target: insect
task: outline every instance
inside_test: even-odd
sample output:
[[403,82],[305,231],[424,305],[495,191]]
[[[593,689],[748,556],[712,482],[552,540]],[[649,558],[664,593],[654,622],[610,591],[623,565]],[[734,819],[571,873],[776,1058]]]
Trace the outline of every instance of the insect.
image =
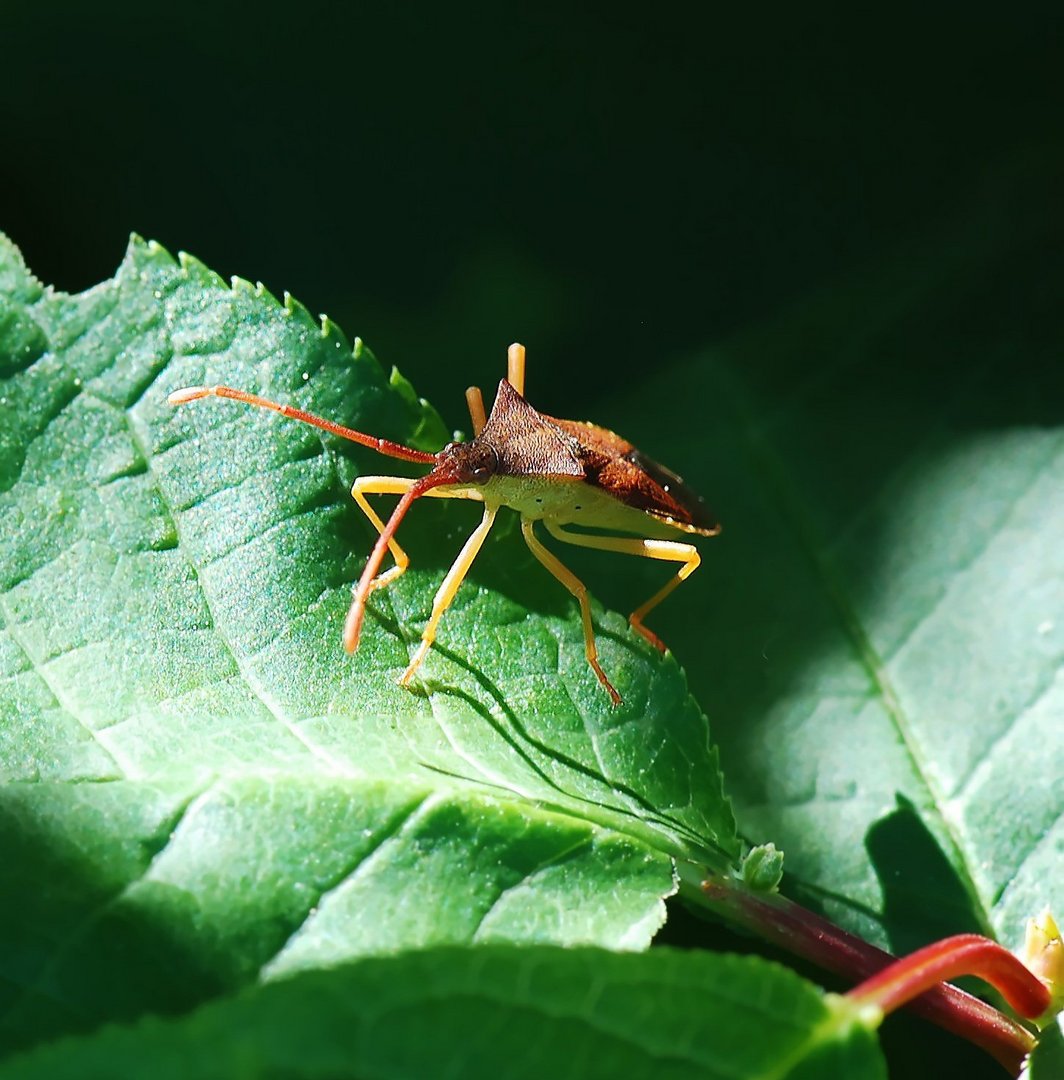
[[[525,349],[517,343],[509,348],[507,378],[501,379],[490,415],[486,415],[480,388],[470,387],[465,393],[475,436],[468,442],[452,442],[434,454],[359,432],[292,407],[225,386],[191,387],[174,391],[167,400],[177,406],[212,395],[266,408],[403,460],[432,465],[430,472],[416,479],[387,476],[358,477],[351,494],[379,535],[356,587],[343,632],[343,645],[349,654],[358,648],[368,597],[406,572],[410,560],[394,537],[412,502],[423,496],[477,500],[484,505],[482,520],[467,540],[438,589],[419,647],[399,681],[407,686],[431,647],[439,624],[485,540],[501,507],[518,512],[523,537],[534,557],[579,601],[587,661],[616,706],[622,699],[600,666],[586,585],[539,540],[533,528],[539,521],[556,540],[574,545],[681,564],[677,574],[629,616],[631,626],[662,652],[665,644],[644,624],[644,618],[699,566],[700,556],[693,544],[672,539],[677,533],[712,536],[721,531],[701,500],[678,475],[650,459],[614,432],[589,423],[557,419],[537,412],[524,398]],[[366,498],[380,493],[401,496],[387,523],[380,518]],[[620,536],[569,530],[570,525],[635,535]],[[389,550],[395,564],[381,573],[381,566]]]

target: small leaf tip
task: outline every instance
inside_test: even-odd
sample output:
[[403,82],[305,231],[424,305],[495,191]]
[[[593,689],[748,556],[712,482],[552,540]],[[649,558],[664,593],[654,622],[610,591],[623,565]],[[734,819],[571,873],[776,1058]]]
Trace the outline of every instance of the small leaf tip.
[[767,843],[751,850],[742,861],[741,876],[745,884],[752,889],[759,892],[772,892],[776,891],[782,878],[784,854],[778,850],[773,843]]
[[1048,988],[1051,998],[1049,1012],[1054,1015],[1064,1010],[1064,937],[1050,909],[1046,907],[1037,917],[1027,920],[1024,945],[1018,954],[1022,962]]

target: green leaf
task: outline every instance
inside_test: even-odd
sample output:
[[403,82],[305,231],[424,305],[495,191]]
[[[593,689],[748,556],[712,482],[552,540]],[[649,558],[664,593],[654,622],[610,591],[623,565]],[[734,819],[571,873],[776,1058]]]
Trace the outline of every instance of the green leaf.
[[[13,447],[2,515],[4,609],[12,664],[30,668],[63,708],[49,727],[97,744],[87,778],[140,777],[156,771],[274,765],[318,772],[392,776],[427,766],[596,815],[677,847],[733,855],[735,846],[705,723],[673,662],[662,663],[615,619],[604,618],[603,656],[627,701],[613,710],[587,667],[572,605],[564,595],[530,607],[544,590],[541,574],[527,587],[528,558],[502,540],[483,562],[504,567],[505,590],[468,589],[449,617],[425,675],[433,694],[416,696],[395,687],[458,531],[462,511],[429,503],[403,532],[418,567],[380,597],[361,652],[351,661],[339,649],[339,627],[372,531],[345,495],[357,463],[381,467],[380,457],[354,454],[312,429],[225,402],[175,410],[164,403],[168,391],[189,383],[223,380],[280,397],[389,437],[432,446],[445,441],[443,425],[398,376],[390,380],[358,342],[353,354],[336,328],[237,280],[231,290],[191,258],[176,264],[159,248],[136,241],[115,280],[79,297],[43,296],[23,274],[9,303],[18,327],[32,324],[49,347],[4,390],[5,429]],[[7,248],[8,275],[20,278],[14,252]],[[21,331],[5,351],[16,358]]]
[[92,1037],[63,1041],[0,1065],[0,1078],[133,1078],[262,1076],[420,1078],[434,1076],[529,1078],[553,1075],[611,1078],[784,1078],[844,1076],[851,1080],[886,1077],[884,1065],[866,1020],[840,999],[828,997],[783,968],[754,959],[660,950],[644,955],[611,954],[597,950],[526,949],[500,946],[469,950],[443,948],[374,959],[293,977],[205,1007],[185,1019],[171,1021],[147,1020],[131,1028],[109,1028]]
[[696,694],[711,713],[741,831],[753,842],[773,841],[786,851],[789,888],[871,939],[903,952],[946,934],[980,929],[1018,946],[1026,918],[1064,897],[1064,373],[1059,297],[1062,239],[1058,176],[1027,171],[1008,178],[951,226],[749,332],[745,332],[600,408],[623,431],[643,425],[647,451],[682,468],[725,523],[722,537],[705,546],[701,572],[662,609],[657,626],[686,664]]
[[5,972],[0,1039],[10,1047],[149,1010],[175,1012],[242,985],[361,955],[439,943],[527,942],[602,943],[618,948],[642,948],[663,921],[661,898],[673,890],[670,860],[618,834],[538,808],[494,801],[470,792],[443,794],[405,784],[280,774],[221,778],[205,789],[144,783],[10,785],[0,790],[0,856],[6,871],[0,896]]
[[743,882],[755,891],[772,891],[778,888],[783,872],[783,856],[771,842],[753,849],[747,853],[742,862],[740,872]]
[[395,372],[389,378],[360,342],[352,349],[336,327],[237,279],[231,289],[195,260],[134,240],[115,279],[76,297],[55,293],[34,282],[9,243],[0,248],[0,777],[3,934],[0,1047],[147,1011],[176,1011],[251,981],[393,948],[500,940],[643,948],[664,919],[663,898],[675,892],[674,855],[724,869],[739,853],[706,723],[673,659],[662,658],[615,615],[598,613],[602,661],[626,700],[615,710],[587,666],[575,607],[505,529],[488,546],[443,624],[419,694],[397,687],[441,578],[471,524],[470,507],[425,500],[400,534],[414,568],[374,600],[357,656],[345,656],[339,638],[350,590],[375,534],[347,495],[355,474],[382,470],[381,457],[263,411],[216,400],[174,410],[165,396],[182,385],[222,381],[272,396],[389,438],[435,448],[447,439],[440,419]]
[[1024,1080],[1051,1080],[1064,1074],[1064,1033],[1061,1016],[1059,1015],[1040,1032],[1038,1042],[1029,1059],[1027,1072],[1023,1074]]

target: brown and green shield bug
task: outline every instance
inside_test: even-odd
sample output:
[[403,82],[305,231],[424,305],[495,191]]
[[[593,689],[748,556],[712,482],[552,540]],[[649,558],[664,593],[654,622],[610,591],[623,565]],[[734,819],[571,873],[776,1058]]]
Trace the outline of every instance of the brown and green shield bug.
[[[531,553],[576,597],[581,611],[587,661],[616,705],[622,700],[599,664],[586,586],[537,538],[533,527],[539,521],[556,540],[574,545],[681,564],[678,573],[628,617],[632,627],[660,650],[665,646],[644,623],[645,617],[699,566],[700,556],[693,544],[673,538],[679,533],[712,536],[721,531],[701,500],[676,474],[648,458],[623,438],[595,424],[553,418],[536,411],[524,398],[525,349],[516,343],[509,348],[507,378],[501,379],[490,415],[486,415],[481,391],[473,386],[465,392],[475,435],[470,441],[450,443],[435,455],[365,434],[283,404],[225,386],[184,388],[171,394],[168,401],[175,406],[213,395],[269,409],[402,460],[433,465],[428,473],[417,479],[385,476],[358,477],[351,494],[380,534],[355,589],[343,633],[344,648],[350,653],[358,647],[368,596],[405,572],[410,560],[394,538],[399,525],[413,501],[422,496],[478,500],[484,506],[483,516],[438,588],[420,646],[399,681],[407,686],[433,644],[440,619],[453,600],[502,507],[519,513],[522,533]],[[370,506],[367,495],[399,494],[399,502],[385,523]],[[385,554],[390,549],[395,565],[380,573]],[[573,527],[627,534],[619,536],[569,529]]]

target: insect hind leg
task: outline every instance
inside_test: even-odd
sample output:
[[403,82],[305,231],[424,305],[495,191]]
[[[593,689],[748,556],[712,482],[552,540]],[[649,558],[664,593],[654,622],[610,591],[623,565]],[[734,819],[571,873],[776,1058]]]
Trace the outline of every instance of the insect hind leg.
[[578,546],[632,555],[650,559],[683,563],[676,575],[646,601],[630,614],[629,622],[633,629],[662,652],[667,649],[663,641],[643,623],[644,618],[697,569],[702,558],[693,544],[676,541],[610,536],[569,532],[563,527],[548,520],[544,522],[549,532],[558,540]]
[[525,372],[525,359],[526,351],[524,346],[518,343],[512,343],[508,349],[508,366],[507,379],[520,396],[524,396]]
[[582,618],[587,661],[597,677],[609,694],[614,706],[622,704],[622,699],[602,669],[598,661],[597,648],[586,585],[537,539],[533,530],[533,519],[522,517],[521,528],[526,544],[537,559],[578,601]]

